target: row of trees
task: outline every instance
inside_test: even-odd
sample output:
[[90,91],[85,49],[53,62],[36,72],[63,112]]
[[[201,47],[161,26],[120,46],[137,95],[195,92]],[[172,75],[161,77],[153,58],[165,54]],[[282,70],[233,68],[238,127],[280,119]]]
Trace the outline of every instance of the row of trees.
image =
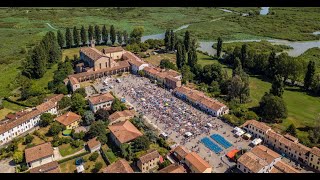
[[109,39],[111,43],[113,46],[116,42],[121,45],[124,44],[129,44],[140,43],[144,30],[142,27],[138,27],[134,28],[132,32],[130,34],[130,38],[129,40],[129,35],[127,31],[126,30],[122,31],[116,31],[114,25],[111,25],[109,29],[107,29],[106,25],[103,25],[102,30],[99,25],[94,25],[96,26],[89,25],[88,30],[86,30],[83,25],[79,31],[76,26],[74,26],[72,31],[70,28],[66,28],[66,30],[64,34],[59,30],[58,29],[57,36],[57,40],[60,47],[61,48],[68,48],[75,47],[84,46],[91,43],[89,42],[92,40],[96,40],[96,44],[101,45],[99,44],[108,45]]

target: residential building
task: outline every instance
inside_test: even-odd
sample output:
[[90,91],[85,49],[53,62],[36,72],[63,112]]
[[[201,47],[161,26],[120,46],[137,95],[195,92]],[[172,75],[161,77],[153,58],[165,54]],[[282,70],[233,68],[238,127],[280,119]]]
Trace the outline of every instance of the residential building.
[[31,169],[30,172],[31,173],[60,173],[60,170],[59,165],[57,161],[52,161],[52,162],[45,164],[42,165]]
[[103,173],[134,173],[134,172],[129,163],[124,159],[120,159],[108,166],[104,169],[103,168]]
[[77,78],[73,77],[72,78],[72,74],[71,76],[70,74],[68,84],[72,91],[73,92],[74,92],[78,89],[80,88],[80,83]]
[[95,113],[97,110],[102,109],[110,110],[111,108],[111,106],[115,98],[108,92],[109,93],[99,94],[101,95],[92,96],[88,98],[90,109]]
[[27,165],[31,168],[34,168],[51,162],[54,161],[54,155],[52,146],[50,142],[48,142],[29,148],[25,149],[25,157]]
[[245,129],[248,132],[254,136],[252,137],[263,139],[261,140],[265,140],[266,132],[272,129],[264,123],[263,122],[259,122],[255,120],[247,120],[241,127]]
[[4,123],[0,124],[0,145],[2,145],[9,142],[14,138],[38,126],[40,120],[40,116],[44,113],[58,114],[58,101],[60,101],[64,95],[60,94],[59,95],[55,95],[45,100],[45,102],[37,106],[30,111],[20,116],[15,119],[8,121]]
[[309,161],[308,159],[309,163],[309,166],[319,171],[320,169],[320,149],[316,147],[312,147],[314,148],[311,148],[310,152]]
[[211,98],[207,96],[202,92],[184,86],[180,86],[182,87],[175,88],[173,92],[177,97],[187,102],[191,103],[191,104],[199,109],[204,111],[209,114],[213,116],[221,116],[229,113],[229,108],[225,105],[217,100]]
[[262,145],[259,145],[254,147],[251,151],[247,152],[240,157],[237,161],[237,168],[241,171],[245,173],[267,173],[273,168],[274,164],[281,160],[281,156],[277,153],[266,147]]
[[170,165],[158,171],[158,173],[186,173],[186,170],[183,166],[176,163],[172,164],[170,164]]
[[212,172],[212,168],[207,161],[206,161],[202,158],[196,153],[195,152],[191,152],[186,155],[184,161],[185,163],[189,168],[192,174],[193,173],[210,173]]
[[174,156],[179,160],[177,161],[181,161],[184,160],[184,159],[189,152],[189,150],[188,150],[183,146],[180,145],[176,147],[173,151]]
[[274,164],[273,168],[271,169],[269,173],[300,173],[300,171],[294,168],[281,160],[279,161],[278,162]]
[[125,110],[123,111],[117,111],[110,115],[108,119],[109,119],[109,125],[116,124],[114,123],[125,121],[133,118],[135,114],[136,113],[132,110]]
[[128,51],[126,51],[123,55],[123,59],[128,61],[131,66],[131,71],[133,74],[137,74],[139,72],[137,71],[142,71],[144,68],[149,66],[148,63],[145,62],[136,56],[132,53]]
[[139,158],[138,157],[137,165],[140,170],[144,173],[147,172],[154,170],[157,168],[158,168],[158,164],[160,161],[160,155],[157,150],[153,149],[148,151],[147,152],[147,153],[143,155]]
[[99,140],[98,141],[96,136],[95,138],[90,139],[87,143],[87,145],[91,153],[97,151],[99,151],[101,147],[101,144]]
[[144,68],[145,76],[153,80],[156,80],[158,84],[159,83],[165,86],[166,88],[173,89],[181,86],[181,82],[182,76],[179,72],[169,69],[164,69],[153,67],[146,67]]
[[81,116],[74,113],[70,111],[66,113],[54,119],[61,124],[67,129],[74,129],[78,127],[81,120]]
[[111,125],[108,126],[109,129],[111,133],[110,134],[111,138],[119,148],[122,143],[128,143],[139,137],[143,135],[131,122],[127,120],[128,121],[119,122],[115,124]]

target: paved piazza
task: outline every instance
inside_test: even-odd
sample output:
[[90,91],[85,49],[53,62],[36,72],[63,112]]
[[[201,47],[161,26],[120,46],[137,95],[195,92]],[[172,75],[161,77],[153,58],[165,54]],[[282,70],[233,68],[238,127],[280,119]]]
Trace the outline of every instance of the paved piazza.
[[[229,151],[236,148],[241,149],[251,149],[248,145],[251,142],[242,139],[234,137],[232,131],[233,127],[219,119],[208,115],[177,98],[169,91],[155,85],[149,79],[129,74],[121,77],[121,83],[117,83],[114,78],[109,79],[107,86],[102,85],[103,79],[98,83],[94,84],[97,88],[113,86],[111,90],[119,97],[125,97],[126,100],[135,107],[136,111],[144,115],[161,130],[169,135],[170,139],[179,144],[183,145],[190,150],[195,151],[212,165],[214,172],[223,173],[231,166],[235,165],[235,163],[228,160],[225,155]],[[200,141],[203,137],[208,137],[215,133],[219,134],[234,145],[226,150],[221,145],[218,145],[224,150],[218,154],[216,154],[203,145]],[[184,137],[185,132],[190,132],[194,135],[188,138]],[[208,122],[214,127],[209,128],[205,127]],[[213,142],[217,143],[210,138]]]

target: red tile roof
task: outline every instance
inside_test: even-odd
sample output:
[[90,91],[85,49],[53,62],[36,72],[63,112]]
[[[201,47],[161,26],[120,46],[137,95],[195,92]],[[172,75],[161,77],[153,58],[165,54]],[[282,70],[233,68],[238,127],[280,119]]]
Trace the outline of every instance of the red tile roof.
[[160,155],[157,150],[153,149],[151,150],[149,150],[146,154],[142,155],[139,159],[139,162],[140,160],[142,164],[146,163],[150,161],[160,157]]
[[67,126],[73,123],[73,122],[80,121],[81,118],[82,117],[70,111],[66,113],[56,118],[55,117],[56,121],[57,121],[65,126]]
[[30,172],[31,173],[60,173],[60,170],[59,165],[57,161],[54,161],[49,163],[36,167],[31,169]]
[[174,152],[180,156],[180,157],[184,158],[189,152],[184,146],[181,145],[177,146],[174,150]]
[[174,164],[170,164],[170,165],[158,171],[160,173],[186,173],[186,171],[182,165]]
[[108,126],[112,134],[117,138],[120,143],[125,143],[133,140],[143,135],[131,122],[127,120],[128,121],[121,122]]
[[122,111],[119,111],[115,112],[109,116],[109,119],[110,123],[111,123],[122,117],[129,118],[134,116],[135,114],[133,110],[126,110]]
[[95,105],[106,102],[111,101],[115,100],[114,99],[114,98],[109,92],[107,93],[95,96],[89,97],[89,102],[90,100],[91,104]]
[[320,149],[316,147],[313,147],[310,152],[318,157],[320,157]]
[[103,48],[102,51],[103,52],[104,50],[105,54],[111,53],[124,51],[124,49],[120,46],[116,46],[118,47],[113,47]]
[[45,157],[52,156],[53,154],[53,149],[50,142],[48,142],[29,148],[25,149],[25,155],[26,161],[27,163],[35,161]]
[[212,168],[209,164],[208,162],[207,162],[203,159],[196,153],[194,152],[192,152],[186,155],[185,160],[189,162],[192,166],[200,172],[203,172],[207,170],[208,168]]
[[98,138],[96,137],[91,139],[87,142],[87,144],[90,150],[91,149],[92,149],[99,145],[101,145],[100,141],[96,139]]
[[134,173],[133,169],[131,167],[127,161],[123,159],[121,159],[117,161],[106,167],[103,171],[103,173]]

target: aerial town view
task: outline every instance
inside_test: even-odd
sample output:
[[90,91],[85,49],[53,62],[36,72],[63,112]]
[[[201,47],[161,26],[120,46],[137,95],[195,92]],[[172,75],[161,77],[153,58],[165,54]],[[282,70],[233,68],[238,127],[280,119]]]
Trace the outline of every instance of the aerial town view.
[[0,8],[0,173],[320,173],[320,8],[316,7],[197,7],[75,8]]

